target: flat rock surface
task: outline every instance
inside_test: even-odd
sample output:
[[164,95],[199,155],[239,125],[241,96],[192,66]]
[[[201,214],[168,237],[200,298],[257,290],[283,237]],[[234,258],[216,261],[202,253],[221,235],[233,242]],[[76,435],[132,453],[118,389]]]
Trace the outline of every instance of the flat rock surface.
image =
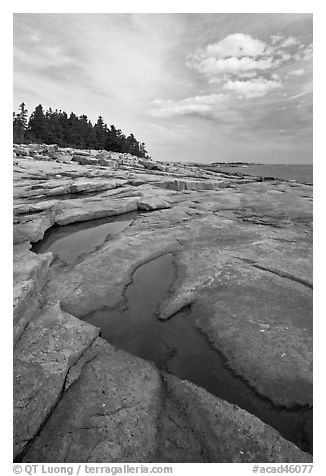
[[[14,353],[18,387],[15,393],[16,458],[34,462],[85,461],[103,462],[126,461],[297,462],[308,461],[310,457],[285,440],[273,429],[248,413],[187,382],[160,373],[154,365],[115,348],[97,337],[99,331],[80,320],[92,312],[104,309],[114,312],[127,306],[125,294],[135,271],[144,264],[167,253],[173,253],[175,277],[168,293],[159,303],[157,319],[167,320],[186,307],[191,309],[196,325],[239,378],[274,405],[288,409],[312,407],[312,186],[276,180],[266,182],[259,177],[240,177],[234,174],[216,173],[185,164],[144,166],[137,158],[109,157],[107,164],[87,165],[69,160],[74,151],[59,151],[66,160],[39,160],[23,155],[14,159],[14,243],[17,342]],[[124,214],[131,211],[140,213],[127,227],[69,264],[50,254],[37,255],[30,250],[30,244],[39,241],[51,227]]]
[[24,456],[23,462],[108,462],[243,462],[309,462],[310,456],[282,438],[277,432],[246,412],[211,395],[204,390],[171,376],[163,376],[149,363],[114,348],[101,339],[97,339],[90,350],[88,358],[76,383],[66,391],[44,427]]

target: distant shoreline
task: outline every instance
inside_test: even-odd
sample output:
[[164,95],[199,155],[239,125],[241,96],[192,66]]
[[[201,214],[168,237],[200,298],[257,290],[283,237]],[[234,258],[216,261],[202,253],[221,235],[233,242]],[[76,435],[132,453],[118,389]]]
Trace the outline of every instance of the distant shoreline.
[[309,185],[313,184],[313,164],[262,164],[238,163],[237,165],[223,164],[203,164],[200,166],[208,170],[228,173],[232,168],[232,173],[236,173],[242,175],[267,177],[288,181],[292,181]]

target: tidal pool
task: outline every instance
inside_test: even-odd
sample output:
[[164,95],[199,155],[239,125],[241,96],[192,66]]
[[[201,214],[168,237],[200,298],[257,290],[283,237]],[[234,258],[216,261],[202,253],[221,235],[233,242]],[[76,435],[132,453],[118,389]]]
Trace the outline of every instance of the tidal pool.
[[80,256],[85,253],[89,253],[105,242],[111,236],[115,235],[127,228],[136,217],[139,212],[132,212],[121,215],[108,217],[98,219],[75,223],[63,226],[55,226],[46,231],[43,239],[33,245],[31,249],[37,253],[44,253],[50,251],[67,263],[72,263]]
[[117,347],[125,350],[137,356],[154,362],[158,368],[190,381],[204,388],[211,393],[248,411],[276,429],[287,439],[292,441],[303,450],[312,452],[312,409],[298,409],[292,410],[276,407],[269,401],[258,394],[228,368],[222,355],[211,345],[206,337],[195,324],[195,319],[190,308],[180,312],[167,321],[160,321],[156,315],[159,304],[164,296],[168,293],[175,276],[172,254],[166,254],[141,266],[134,272],[131,282],[126,291],[126,310],[98,310],[83,318],[88,322],[101,328],[101,336]]

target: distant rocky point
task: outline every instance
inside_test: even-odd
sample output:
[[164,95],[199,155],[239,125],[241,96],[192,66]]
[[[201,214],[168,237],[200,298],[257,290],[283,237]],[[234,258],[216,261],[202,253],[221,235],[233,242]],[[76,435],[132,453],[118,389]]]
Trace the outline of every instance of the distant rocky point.
[[214,162],[210,164],[214,166],[235,167],[241,166],[258,165],[263,165],[262,163],[248,162],[243,162],[239,161],[241,162]]
[[164,167],[154,162],[148,158],[140,158],[127,153],[110,152],[103,150],[85,150],[70,148],[61,148],[55,144],[51,145],[41,144],[31,144],[27,145],[23,144],[13,144],[13,156],[21,158],[29,157],[35,160],[44,161],[56,161],[56,162],[69,164],[72,162],[76,162],[82,165],[97,165],[113,167],[128,166],[135,166],[139,168],[145,169],[164,170]]

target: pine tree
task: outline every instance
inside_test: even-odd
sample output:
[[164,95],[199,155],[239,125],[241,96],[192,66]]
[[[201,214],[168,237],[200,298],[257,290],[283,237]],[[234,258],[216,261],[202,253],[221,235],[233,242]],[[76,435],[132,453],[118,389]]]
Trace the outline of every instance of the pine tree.
[[68,117],[66,112],[59,110],[58,115],[58,127],[60,132],[61,142],[59,145],[62,147],[67,147],[68,145]]
[[100,149],[105,149],[107,130],[107,126],[104,122],[102,116],[99,116],[97,121],[95,125],[94,126],[94,130],[96,138],[97,148]]
[[126,136],[112,124],[109,129],[100,115],[94,127],[86,115],[78,116],[72,112],[69,117],[66,112],[57,109],[54,111],[50,108],[44,113],[42,105],[38,105],[27,122],[28,112],[23,101],[19,106],[19,112],[13,115],[13,138],[15,142],[21,143],[26,141],[50,144],[55,143],[62,147],[70,147],[94,149],[104,149],[115,152],[124,152],[141,157],[148,157],[145,144],[137,141],[133,134]]
[[146,158],[144,157],[149,157],[145,147],[145,143],[143,141],[139,146],[139,157]]
[[125,147],[127,152],[133,155],[139,156],[140,154],[139,142],[136,140],[133,134],[131,134],[126,138],[125,143]]
[[45,115],[43,109],[42,105],[38,105],[33,113],[32,113],[28,123],[28,132],[30,140],[34,141],[39,143],[46,142],[47,137],[47,123]]
[[80,136],[78,128],[78,118],[72,111],[67,122],[67,140],[68,146],[73,147],[79,147],[80,145]]
[[28,111],[25,107],[25,103],[23,101],[19,106],[19,113],[17,114],[13,113],[13,138],[14,142],[17,142],[21,143],[25,142],[26,138],[27,121]]
[[23,122],[20,116],[20,114],[17,114],[13,113],[13,139],[14,143],[23,143],[24,139],[24,127]]
[[86,115],[83,115],[78,118],[78,129],[79,137],[78,141],[80,145],[78,145],[82,148],[88,148],[88,149],[97,147],[96,146],[96,136],[92,125],[88,119]]
[[23,101],[19,106],[19,114],[25,131],[27,129],[27,125],[28,121],[27,116],[28,118],[28,111],[25,107],[25,103]]
[[85,133],[86,147],[89,149],[96,149],[97,147],[97,141],[95,131],[91,121],[88,121],[87,124],[87,128],[85,128]]
[[108,150],[116,152],[128,152],[128,151],[125,146],[126,137],[125,136],[120,129],[116,129],[114,125],[111,125],[109,130],[108,128],[108,130],[106,139],[105,144],[105,149]]

